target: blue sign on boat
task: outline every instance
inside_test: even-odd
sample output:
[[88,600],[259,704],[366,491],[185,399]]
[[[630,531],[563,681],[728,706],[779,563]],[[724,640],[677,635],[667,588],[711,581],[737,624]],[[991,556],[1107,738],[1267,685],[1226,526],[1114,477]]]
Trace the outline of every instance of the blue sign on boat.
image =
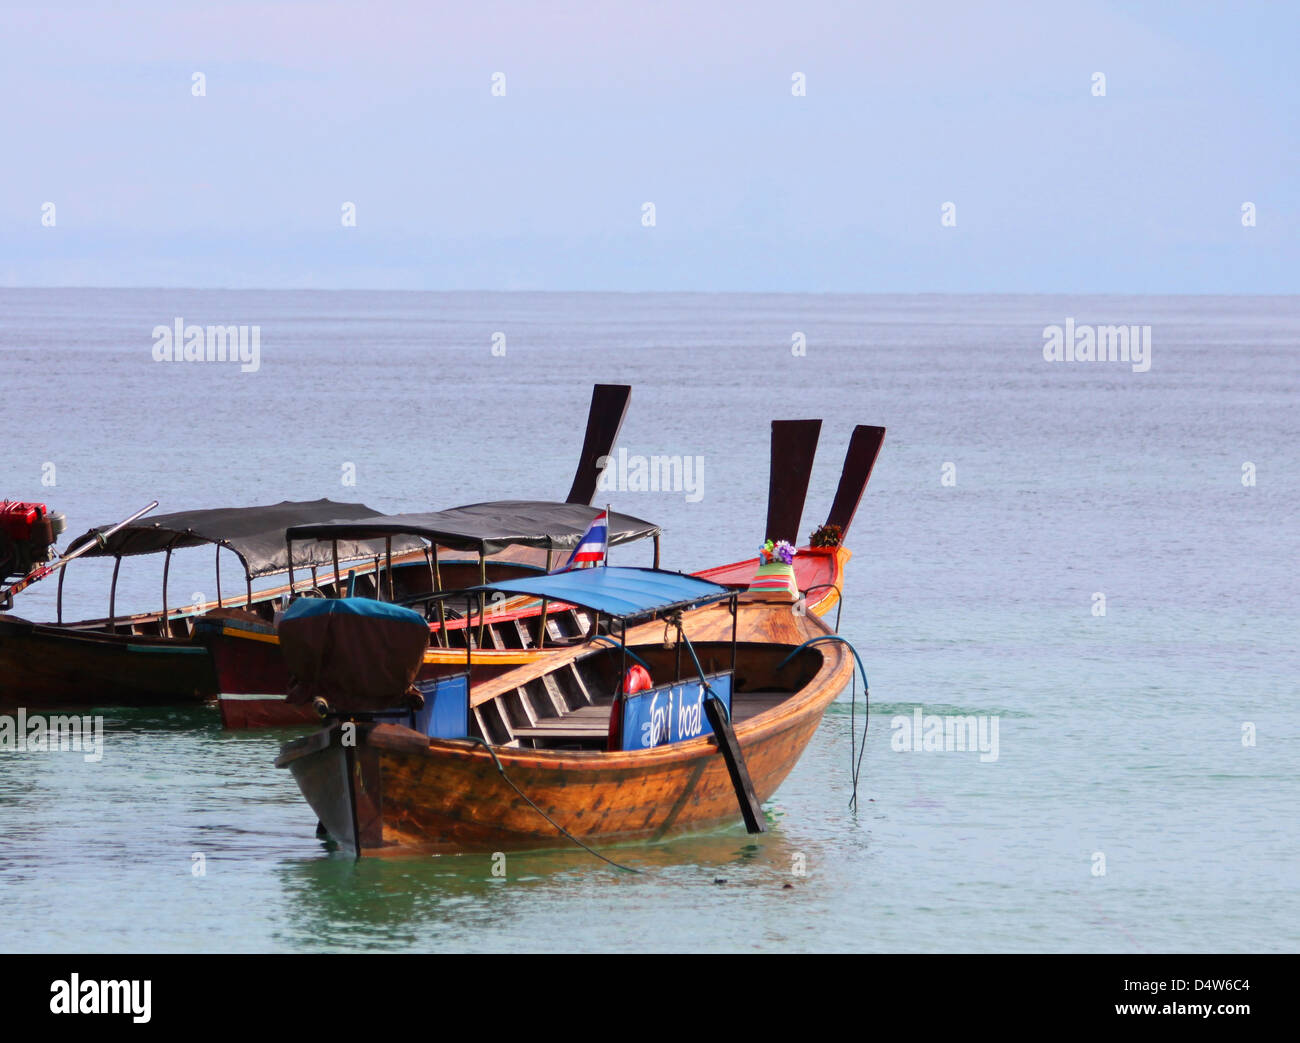
[[[628,696],[623,701],[621,736],[623,750],[641,750],[712,734],[712,729],[704,709],[705,687],[697,680],[655,688]],[[706,676],[713,693],[721,700],[730,716],[733,677],[727,672]]]
[[464,673],[416,683],[425,699],[424,707],[416,714],[415,730],[420,731],[432,738],[453,739],[469,736],[469,673]]
[[403,724],[432,738],[453,739],[469,736],[469,697],[468,672],[415,682],[416,687],[424,697],[424,705],[419,711],[397,710],[377,715],[377,718]]

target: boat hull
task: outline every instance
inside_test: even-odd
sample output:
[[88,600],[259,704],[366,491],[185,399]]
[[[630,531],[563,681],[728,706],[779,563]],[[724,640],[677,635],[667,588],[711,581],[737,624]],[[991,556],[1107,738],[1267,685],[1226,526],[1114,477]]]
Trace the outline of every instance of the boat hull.
[[34,623],[11,616],[0,616],[0,705],[42,709],[82,706],[151,706],[201,704],[216,697],[217,683],[212,662],[205,648],[172,639],[83,631]]

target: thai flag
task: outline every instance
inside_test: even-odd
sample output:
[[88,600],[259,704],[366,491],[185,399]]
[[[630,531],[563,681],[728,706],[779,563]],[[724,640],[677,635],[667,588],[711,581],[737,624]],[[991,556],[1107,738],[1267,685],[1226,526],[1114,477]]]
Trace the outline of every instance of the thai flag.
[[601,563],[605,560],[608,538],[608,520],[607,511],[601,511],[593,520],[561,571],[565,571],[586,563]]

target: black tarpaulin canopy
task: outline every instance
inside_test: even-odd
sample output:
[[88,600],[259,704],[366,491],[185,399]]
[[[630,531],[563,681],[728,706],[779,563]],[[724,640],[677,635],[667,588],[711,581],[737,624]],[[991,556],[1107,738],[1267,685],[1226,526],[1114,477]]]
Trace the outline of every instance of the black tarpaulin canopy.
[[[303,502],[284,501],[273,505],[197,510],[150,517],[128,526],[108,537],[103,546],[92,546],[83,557],[125,557],[210,544],[228,548],[241,559],[250,578],[287,572],[289,565],[285,534],[289,526],[340,519],[360,519],[383,516],[364,505],[322,499]],[[353,560],[377,557],[386,553],[385,533],[380,533],[378,541],[340,540],[339,560]],[[306,544],[294,550],[294,568],[332,563],[332,547]],[[418,538],[394,538],[392,550],[394,554],[423,549]],[[97,530],[92,529],[68,545],[68,553],[85,544],[98,544]]]
[[[511,546],[526,546],[546,549],[575,547],[601,510],[587,505],[541,501],[504,500],[474,504],[432,513],[413,513],[296,524],[287,528],[287,539],[330,541],[337,539],[365,540],[400,535],[419,536],[443,547],[491,555]],[[660,535],[659,525],[611,511],[608,521],[609,544],[613,546]]]

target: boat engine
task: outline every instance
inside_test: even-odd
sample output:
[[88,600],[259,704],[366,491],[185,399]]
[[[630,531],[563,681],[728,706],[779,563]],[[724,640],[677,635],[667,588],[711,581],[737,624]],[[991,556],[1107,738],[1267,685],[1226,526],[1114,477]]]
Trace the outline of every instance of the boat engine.
[[55,554],[53,545],[66,527],[66,518],[61,512],[49,511],[45,504],[5,501],[0,506],[0,582],[11,576],[25,577],[35,567],[49,561]]

